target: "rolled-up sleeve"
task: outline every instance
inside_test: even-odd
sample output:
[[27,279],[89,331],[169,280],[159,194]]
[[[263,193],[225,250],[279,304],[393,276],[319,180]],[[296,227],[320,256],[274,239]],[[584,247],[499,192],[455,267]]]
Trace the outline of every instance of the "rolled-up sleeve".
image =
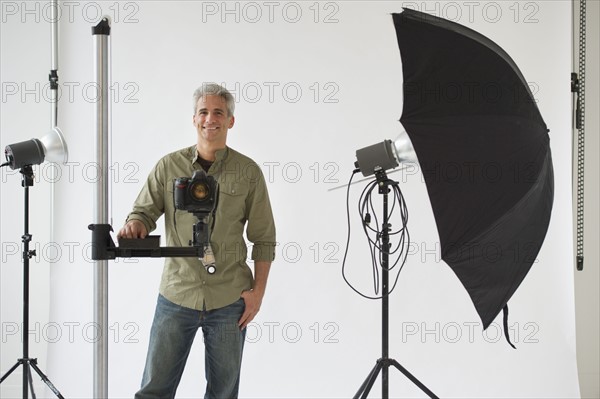
[[135,220],[141,221],[145,226],[148,233],[156,229],[156,222],[164,212],[164,204],[165,206],[163,176],[165,172],[164,167],[164,161],[160,160],[150,173],[143,187],[134,203],[132,212],[128,216],[126,221]]
[[272,262],[275,258],[276,236],[275,224],[271,205],[265,180],[263,175],[260,169],[256,168],[256,174],[251,181],[250,191],[246,201],[247,217],[247,223],[246,234],[248,239],[253,245],[251,257],[253,261],[268,261]]

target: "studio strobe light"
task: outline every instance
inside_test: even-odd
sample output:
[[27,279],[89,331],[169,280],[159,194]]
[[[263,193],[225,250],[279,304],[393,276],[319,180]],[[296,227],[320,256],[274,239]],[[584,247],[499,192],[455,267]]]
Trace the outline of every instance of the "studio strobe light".
[[394,141],[388,140],[357,150],[356,155],[357,160],[355,165],[365,177],[370,176],[379,171],[384,171],[396,168],[402,163],[416,163],[417,159],[416,154],[407,133],[404,130]]
[[19,169],[29,165],[37,165],[46,161],[66,164],[68,156],[67,145],[62,133],[58,127],[56,127],[39,139],[33,139],[9,145],[5,147],[5,156],[7,161],[6,165],[13,169]]
[[33,236],[29,232],[29,189],[34,183],[34,175],[32,166],[48,161],[66,164],[68,157],[67,146],[61,131],[55,126],[51,131],[39,139],[33,139],[5,146],[5,154],[7,162],[1,165],[20,170],[22,177],[21,185],[24,189],[24,232],[22,236],[23,250],[23,342],[23,355],[0,379],[0,384],[20,366],[23,365],[22,382],[23,393],[22,398],[28,399],[30,389],[34,399],[36,394],[33,389],[32,370],[36,372],[42,380],[59,399],[63,399],[62,395],[37,365],[37,359],[29,356],[29,282],[30,260],[37,252],[28,248]]

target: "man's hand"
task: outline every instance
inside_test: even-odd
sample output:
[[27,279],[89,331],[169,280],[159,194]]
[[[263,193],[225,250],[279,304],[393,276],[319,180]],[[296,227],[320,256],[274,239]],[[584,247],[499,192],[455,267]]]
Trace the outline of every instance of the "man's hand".
[[116,238],[145,238],[148,233],[144,224],[140,221],[135,219],[127,222],[119,231]]
[[243,330],[255,317],[259,312],[266,289],[267,281],[271,264],[269,261],[255,261],[254,269],[255,275],[253,289],[244,291],[239,295],[244,299],[245,305],[245,310],[240,319],[238,325]]
[[241,330],[247,327],[247,326],[255,317],[259,312],[264,294],[259,292],[255,290],[247,290],[242,292],[241,296],[244,300],[245,304],[245,310],[240,319],[238,323]]

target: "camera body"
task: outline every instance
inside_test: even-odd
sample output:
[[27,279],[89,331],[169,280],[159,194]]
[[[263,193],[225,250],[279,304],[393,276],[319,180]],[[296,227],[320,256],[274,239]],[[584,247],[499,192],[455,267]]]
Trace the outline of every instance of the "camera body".
[[183,210],[196,214],[209,214],[215,209],[218,198],[218,184],[213,176],[209,176],[202,170],[196,170],[191,177],[179,177],[174,180],[174,204],[176,209]]

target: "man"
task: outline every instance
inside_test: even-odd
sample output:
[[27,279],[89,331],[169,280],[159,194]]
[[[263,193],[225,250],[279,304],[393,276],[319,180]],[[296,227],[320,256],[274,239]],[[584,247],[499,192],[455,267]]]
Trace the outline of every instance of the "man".
[[[234,98],[227,90],[217,84],[206,84],[195,91],[193,123],[197,131],[197,141],[195,145],[167,155],[160,160],[150,174],[118,236],[128,238],[143,238],[156,227],[156,220],[164,213],[167,246],[185,246],[190,242],[196,217],[191,213],[175,209],[173,198],[173,180],[180,177],[191,177],[195,170],[204,169],[208,176],[213,176],[219,184],[218,205],[207,224],[212,228],[210,243],[215,259],[216,272],[210,275],[198,258],[166,258],[151,333],[146,363],[140,391],[136,393],[135,398],[174,398],[197,329],[202,328],[205,346],[205,373],[207,382],[205,398],[236,398],[238,393],[242,354],[246,327],[259,311],[265,291],[271,263],[274,259],[275,227],[264,177],[255,161],[226,146],[228,130],[234,126]],[[247,245],[243,237],[244,226],[248,240],[253,243],[254,276],[246,263]]]

